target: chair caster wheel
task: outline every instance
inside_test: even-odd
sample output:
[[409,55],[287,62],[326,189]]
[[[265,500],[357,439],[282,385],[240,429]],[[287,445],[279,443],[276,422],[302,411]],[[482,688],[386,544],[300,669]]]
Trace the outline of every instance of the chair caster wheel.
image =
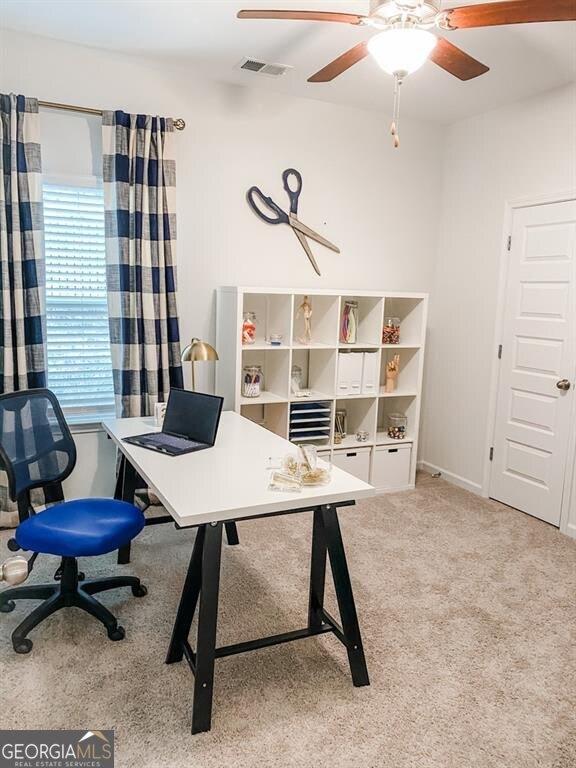
[[14,610],[15,606],[15,602],[12,600],[8,600],[0,605],[0,612],[8,613]]
[[107,629],[108,638],[113,641],[118,641],[123,640],[125,636],[125,632],[124,628],[120,626],[115,626],[117,627]]
[[147,595],[148,591],[145,585],[140,584],[140,585],[133,587],[132,588],[132,592],[133,596],[138,597],[143,597]]
[[79,572],[78,575],[78,580],[80,581],[84,581],[86,577],[84,572]]
[[32,650],[33,644],[31,640],[25,638],[21,640],[13,642],[14,651],[19,654],[27,654]]
[[15,552],[16,552],[20,550],[19,546],[14,538],[10,538],[7,543],[7,547],[10,551]]

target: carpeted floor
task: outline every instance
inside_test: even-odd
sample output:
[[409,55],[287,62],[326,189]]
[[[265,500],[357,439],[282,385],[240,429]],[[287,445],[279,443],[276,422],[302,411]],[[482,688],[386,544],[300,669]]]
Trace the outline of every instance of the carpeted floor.
[[[498,504],[486,501],[424,475],[415,491],[377,497],[340,512],[372,685],[358,690],[352,687],[343,647],[329,635],[217,661],[213,731],[194,737],[189,734],[191,674],[184,663],[166,667],[163,662],[193,535],[167,526],[147,528],[134,546],[132,564],[119,569],[139,575],[148,586],[149,596],[138,601],[126,589],[103,597],[127,629],[125,642],[109,642],[101,626],[74,609],[56,614],[31,636],[35,643],[31,656],[13,655],[8,635],[31,605],[21,602],[12,614],[0,615],[0,728],[39,728],[116,729],[117,768],[546,768],[574,768],[576,760],[576,543],[543,523]],[[219,639],[223,644],[305,625],[311,515],[246,522],[239,526],[241,546],[224,550]],[[116,570],[112,556],[82,563],[89,576]],[[44,581],[55,569],[55,560],[43,557],[31,579]]]

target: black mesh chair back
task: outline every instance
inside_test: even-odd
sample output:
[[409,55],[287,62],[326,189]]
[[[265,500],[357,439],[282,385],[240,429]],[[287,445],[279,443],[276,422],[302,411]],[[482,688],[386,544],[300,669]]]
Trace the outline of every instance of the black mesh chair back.
[[0,395],[0,463],[7,474],[10,494],[12,501],[16,501],[32,488],[43,488],[63,481],[72,471],[76,462],[76,447],[56,396],[49,389],[33,389]]

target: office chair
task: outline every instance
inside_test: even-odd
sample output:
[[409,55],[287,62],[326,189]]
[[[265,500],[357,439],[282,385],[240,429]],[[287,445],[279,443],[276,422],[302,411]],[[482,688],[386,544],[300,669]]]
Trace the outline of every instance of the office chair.
[[20,522],[10,549],[20,549],[32,552],[28,570],[38,554],[51,554],[61,557],[60,581],[51,584],[16,587],[0,592],[0,611],[7,613],[13,610],[17,599],[44,600],[21,623],[12,634],[13,648],[18,653],[29,653],[33,642],[26,637],[34,627],[60,608],[73,606],[82,609],[103,623],[111,640],[123,640],[124,631],[113,614],[92,596],[96,593],[120,587],[131,587],[133,596],[142,597],[148,593],[137,577],[124,576],[82,581],[83,575],[78,572],[77,557],[103,555],[125,545],[141,532],[145,522],[142,512],[131,503],[105,498],[90,498],[59,502],[36,514],[31,504],[30,493],[32,489],[41,488],[47,498],[61,497],[60,485],[73,471],[76,461],[76,447],[55,394],[45,388],[0,395],[0,465],[7,473],[10,498],[17,503]]

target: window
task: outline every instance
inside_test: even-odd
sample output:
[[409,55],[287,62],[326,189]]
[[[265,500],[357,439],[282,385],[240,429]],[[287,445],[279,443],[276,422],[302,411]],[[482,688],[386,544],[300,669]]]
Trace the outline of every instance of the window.
[[56,394],[68,419],[72,422],[92,422],[114,411],[114,399],[108,318],[106,275],[103,191],[101,186],[67,185],[45,183],[43,189],[45,229],[46,294],[47,356],[48,385]]

